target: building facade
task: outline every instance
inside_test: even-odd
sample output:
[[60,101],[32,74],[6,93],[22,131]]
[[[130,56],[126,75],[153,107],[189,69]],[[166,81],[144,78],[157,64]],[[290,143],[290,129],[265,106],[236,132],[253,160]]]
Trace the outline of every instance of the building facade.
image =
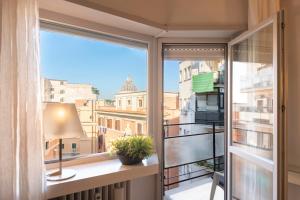
[[[223,58],[218,60],[206,61],[182,61],[179,65],[180,70],[179,91],[179,105],[180,115],[179,119],[180,123],[204,123],[214,121],[224,121],[224,62]],[[199,75],[207,73],[212,73],[213,77],[213,89],[210,91],[199,92],[195,92],[193,86],[193,77]],[[192,134],[192,130],[196,132],[198,128],[191,126],[187,126],[180,130],[180,135]]]
[[47,79],[43,79],[43,92],[44,96],[43,97],[43,101],[48,102],[75,103],[76,100],[86,99],[89,100],[96,100],[98,94],[96,94],[93,90],[93,86],[89,84],[73,83],[69,83],[68,81],[64,80]]
[[[106,100],[102,99],[97,99],[97,97],[92,90],[92,85],[82,84],[70,84],[65,81],[45,79],[44,93],[45,101],[65,103],[74,103],[76,107],[81,124],[85,137],[78,139],[71,138],[63,140],[63,153],[68,156],[73,155],[81,155],[93,153],[105,152],[110,150],[112,141],[123,136],[138,135],[148,135],[147,118],[147,91],[139,91],[131,78],[127,78],[121,88],[119,92],[115,94],[113,99]],[[165,117],[171,121],[178,122],[179,111],[178,108],[178,93],[171,93],[165,92],[164,95],[166,99],[165,105]],[[45,159],[50,159],[57,156],[56,149],[49,146],[57,145],[58,143],[54,141],[48,141],[45,149],[49,156]],[[65,101],[60,101],[62,97]],[[48,150],[46,149],[52,149],[52,151]]]
[[[139,91],[131,78],[127,78],[120,90],[114,97],[114,106],[101,106],[97,107],[97,115],[100,134],[103,134],[105,139],[105,149],[109,149],[111,142],[115,139],[123,136],[134,135],[148,135],[147,118],[147,91]],[[166,108],[164,114],[171,120],[176,120],[178,123],[178,93],[165,92],[164,95],[168,100],[165,102]]]

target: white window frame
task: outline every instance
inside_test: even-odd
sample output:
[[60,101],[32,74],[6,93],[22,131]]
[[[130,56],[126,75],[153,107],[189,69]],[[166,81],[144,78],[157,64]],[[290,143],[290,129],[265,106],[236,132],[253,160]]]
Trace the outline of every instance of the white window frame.
[[[79,19],[73,16],[67,16],[49,11],[45,12],[47,13],[40,12],[40,27],[45,29],[49,28],[51,32],[51,25],[62,27],[68,27],[76,31],[77,29],[81,33],[86,33],[88,37],[100,35],[106,35],[108,38],[102,38],[118,44],[122,44],[134,46],[143,45],[147,46],[147,125],[147,134],[157,140],[157,135],[152,133],[157,133],[160,122],[156,120],[159,114],[158,109],[159,107],[157,91],[158,83],[156,78],[157,70],[156,62],[157,58],[157,45],[156,40],[154,37],[141,34],[121,29],[115,27],[111,27],[93,22]],[[92,152],[89,156],[85,157],[73,158],[77,161],[72,162],[77,164],[86,162],[86,160],[90,160],[92,156],[93,157],[101,157],[101,159],[110,159],[109,152],[97,153]],[[50,28],[44,25],[49,23]],[[64,28],[60,31],[65,32]]]

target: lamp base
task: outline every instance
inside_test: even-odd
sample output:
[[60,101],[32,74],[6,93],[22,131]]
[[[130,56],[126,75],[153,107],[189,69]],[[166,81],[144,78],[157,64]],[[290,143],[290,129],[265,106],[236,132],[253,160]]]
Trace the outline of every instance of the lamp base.
[[74,177],[76,175],[76,171],[72,169],[62,169],[61,173],[58,172],[60,171],[54,172],[47,174],[47,180],[50,181],[60,181],[68,179]]

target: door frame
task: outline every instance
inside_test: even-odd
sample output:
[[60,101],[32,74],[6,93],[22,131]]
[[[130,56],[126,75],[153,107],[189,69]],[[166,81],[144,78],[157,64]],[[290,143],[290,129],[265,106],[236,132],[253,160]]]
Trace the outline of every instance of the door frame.
[[[158,77],[157,75],[158,93],[157,91],[159,102],[159,112],[160,114],[156,120],[157,120],[160,125],[158,128],[157,145],[156,149],[160,163],[159,171],[160,177],[158,188],[157,188],[161,195],[161,199],[163,199],[163,186],[164,182],[163,176],[164,168],[164,164],[162,163],[164,154],[164,150],[162,145],[163,141],[163,106],[164,100],[163,102],[164,82],[163,77],[164,73],[163,62],[163,55],[162,51],[164,45],[168,45],[172,44],[179,45],[186,45],[190,44],[195,45],[199,44],[200,45],[207,44],[220,45],[224,45],[225,49],[225,57],[224,55],[225,63],[224,86],[224,113],[228,112],[227,111],[226,105],[227,97],[226,97],[228,92],[226,91],[227,85],[228,57],[228,46],[229,38],[173,38],[158,38],[157,43],[157,71]],[[225,117],[224,119],[224,155],[227,155],[227,148],[225,142],[227,141],[226,126],[227,122]],[[225,156],[224,170],[225,174],[225,181],[227,178],[226,172],[227,162],[227,156]],[[224,198],[227,199],[227,184],[225,184],[224,193]]]
[[[284,13],[282,11],[259,24],[252,29],[245,32],[232,40],[228,44],[228,53],[227,84],[227,102],[228,100],[227,109],[227,130],[226,128],[227,136],[227,172],[227,199],[231,199],[232,192],[231,188],[232,184],[231,179],[231,154],[234,154],[248,161],[251,161],[272,172],[273,176],[273,199],[286,199],[287,176],[286,157],[286,113],[285,107],[286,103],[285,87],[286,85],[286,73],[284,67],[284,42],[283,38],[284,20]],[[244,151],[237,147],[232,146],[231,124],[232,118],[232,109],[231,105],[232,101],[232,55],[231,50],[232,46],[246,39],[250,36],[271,24],[273,24],[273,66],[274,78],[273,105],[273,113],[275,113],[273,117],[273,161],[258,156]]]

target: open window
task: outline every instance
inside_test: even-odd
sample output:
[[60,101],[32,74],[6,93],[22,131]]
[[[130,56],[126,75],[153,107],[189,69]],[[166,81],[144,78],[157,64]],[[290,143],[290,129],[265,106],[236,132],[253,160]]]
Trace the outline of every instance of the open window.
[[255,28],[243,34],[229,43],[229,51],[230,55],[228,79],[228,119],[227,123],[228,137],[228,161],[227,165],[228,179],[228,199],[248,199],[251,195],[251,199],[284,199],[284,157],[282,153],[284,148],[283,130],[284,124],[284,84],[283,80],[284,74],[281,63],[282,59],[282,22],[279,15],[272,18],[264,22]]

